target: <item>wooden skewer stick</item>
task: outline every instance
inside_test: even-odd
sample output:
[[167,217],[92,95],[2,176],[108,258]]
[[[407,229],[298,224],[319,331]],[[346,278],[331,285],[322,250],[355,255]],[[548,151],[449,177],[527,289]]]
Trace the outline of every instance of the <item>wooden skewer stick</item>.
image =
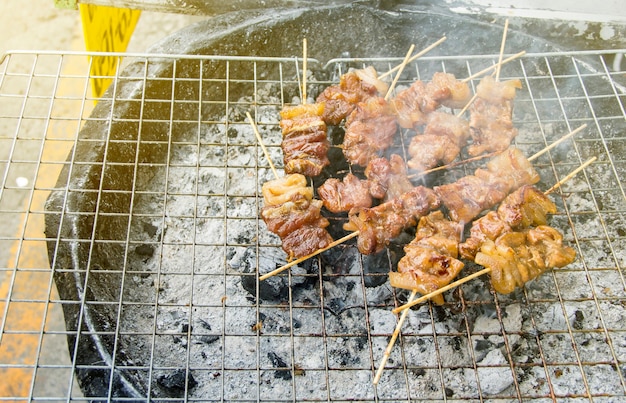
[[506,18],[503,34],[499,56],[499,60],[497,65],[495,77],[495,81],[499,81],[500,74],[502,61],[506,39],[507,34],[508,30],[509,20],[507,19]]
[[346,242],[346,241],[359,235],[359,231],[355,231],[331,243],[325,247],[317,250],[315,252],[292,261],[283,266],[276,269],[259,277],[259,280],[262,281],[279,273],[310,258],[315,256],[340,244]]
[[[396,326],[379,365],[373,381],[374,385],[378,384],[385,366],[389,358],[394,344],[399,335],[401,330],[401,325],[405,320],[409,311],[408,309],[403,311],[398,323],[400,326]],[[413,302],[418,290],[413,290],[407,302]]]
[[409,61],[411,55],[413,51],[415,46],[412,44],[409,49],[403,61],[398,67],[399,69],[392,82],[384,98],[386,100],[388,100],[391,95],[396,84],[400,77],[403,70]]
[[449,169],[466,164],[467,163],[481,160],[487,158],[493,157],[503,152],[501,151],[497,151],[490,153],[481,155],[474,157],[469,158],[459,161],[451,163],[433,168],[414,174],[408,175],[408,178],[413,178],[425,175],[442,170]]
[[[448,38],[444,36],[437,41],[416,54],[409,59],[406,64],[407,64],[414,61],[428,52],[436,47],[447,39]],[[404,68],[400,65],[399,65],[380,75],[378,78],[381,79],[387,76],[392,74],[396,71],[401,68]]]
[[467,103],[456,115],[457,117],[461,117],[467,110],[478,97],[478,93],[475,93],[472,97]]
[[302,82],[303,80],[302,93],[302,104],[307,104],[307,77],[306,79],[307,73],[307,40],[305,37],[303,40],[303,75]]
[[246,112],[246,115],[252,127],[256,137],[260,145],[265,156],[269,163],[271,169],[276,179],[280,178],[279,177],[278,173],[269,155],[269,153],[265,146],[261,136],[255,123],[252,117],[249,112]]
[[503,60],[497,64],[494,64],[460,81],[465,83],[470,81],[475,78],[479,77],[489,72],[494,69],[498,68],[498,66],[501,66],[522,56],[526,54],[526,51],[522,51],[518,53],[507,58]]
[[594,156],[573,171],[571,172],[563,178],[550,188],[543,193],[547,195],[553,192],[561,186],[566,182],[572,178],[585,168],[598,159]]
[[399,319],[391,339],[382,358],[373,382],[375,385],[379,381],[396,339],[399,335],[403,324],[405,320],[410,307],[417,305],[437,295],[441,294],[458,285],[478,277],[491,271],[488,267],[482,270],[457,281],[413,300],[418,290],[413,290],[409,299],[406,304],[392,310],[392,312],[396,314],[402,311],[402,315]]
[[484,274],[489,273],[492,269],[486,268],[447,285],[428,294],[426,294],[414,300],[392,310],[392,312],[396,314],[404,310],[421,303],[433,297],[443,293],[455,287],[471,280]]
[[537,158],[548,151],[555,147],[564,141],[573,136],[582,130],[587,127],[587,124],[584,124],[579,127],[568,134],[562,137],[558,140],[546,147],[541,150],[530,157],[529,156],[528,160],[531,161]]
[[[433,297],[458,286],[484,274],[488,273],[492,270],[489,268],[485,268],[485,269],[451,283],[439,289],[414,300],[392,310],[392,312],[396,314],[402,311],[412,307]],[[592,163],[598,158],[592,157],[580,166],[563,178],[548,190],[543,193],[547,195],[551,193],[573,177]]]

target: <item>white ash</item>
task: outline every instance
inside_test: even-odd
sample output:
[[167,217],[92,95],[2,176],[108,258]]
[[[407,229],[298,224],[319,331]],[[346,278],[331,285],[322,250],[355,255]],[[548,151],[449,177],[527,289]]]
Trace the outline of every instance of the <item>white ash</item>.
[[478,362],[478,376],[482,392],[488,395],[492,395],[497,394],[503,391],[508,387],[514,383],[513,376],[507,364],[507,360],[499,349],[494,349],[489,352],[482,360]]

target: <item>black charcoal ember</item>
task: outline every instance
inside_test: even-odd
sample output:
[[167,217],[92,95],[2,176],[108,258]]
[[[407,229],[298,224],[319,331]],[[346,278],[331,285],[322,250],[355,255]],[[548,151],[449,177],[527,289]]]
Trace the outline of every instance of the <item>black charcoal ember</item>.
[[136,253],[141,256],[150,257],[154,254],[154,248],[152,245],[144,244],[140,244],[142,245],[138,245],[135,249],[135,253]]
[[[211,344],[219,340],[220,340],[220,336],[216,335],[203,335],[198,338],[196,338],[196,344]],[[209,331],[213,330],[212,329],[211,325],[206,321],[198,318],[198,322],[203,329]]]
[[479,339],[475,341],[475,344],[474,349],[477,351],[482,351],[489,350],[493,347],[493,343],[492,343],[488,340],[483,339]]
[[210,324],[206,321],[202,319],[198,319],[198,323],[200,323],[201,327],[205,329],[206,330],[212,330],[212,328]]
[[449,388],[445,388],[445,393],[447,398],[449,398],[453,397],[454,393],[454,391],[453,390]]
[[[346,231],[343,229],[343,225],[347,222],[347,217],[346,219],[345,213],[332,213],[327,211],[323,211],[323,216],[329,220],[329,224],[326,228],[331,237],[335,240],[339,239],[347,235]],[[324,252],[320,255],[323,259],[326,254],[335,249],[341,249],[340,247],[336,246]],[[340,246],[346,246],[353,245],[355,242],[354,238],[353,240],[349,240],[341,244]]]
[[[349,164],[343,154],[343,151],[338,147],[331,147],[328,153],[328,157],[331,163],[329,167],[336,172],[349,169]],[[341,145],[343,142],[345,134],[345,131],[342,126],[328,126],[328,136],[332,144],[337,145]]]
[[474,349],[475,357],[477,361],[481,361],[488,353],[497,347],[493,342],[488,339],[478,339],[474,341]]
[[159,231],[159,228],[149,223],[144,223],[143,228],[146,233],[152,238],[156,236]]
[[274,376],[276,378],[285,379],[283,380],[288,380],[292,379],[292,375],[290,370],[288,369],[287,364],[280,356],[273,352],[269,352],[268,355],[273,367],[280,370],[275,371]]
[[285,272],[271,277],[263,281],[258,281],[258,275],[262,275],[270,272],[286,264],[285,255],[283,251],[276,248],[266,248],[260,250],[258,259],[259,269],[257,274],[257,259],[256,248],[251,247],[237,252],[231,259],[229,263],[230,267],[241,274],[241,281],[243,288],[253,296],[257,295],[257,286],[260,300],[277,301],[287,301],[289,296],[289,289],[304,285],[308,282],[306,276],[303,276],[308,272],[306,268],[312,268],[317,259],[310,259],[299,265],[294,266],[290,268],[292,276],[287,276]]
[[376,287],[385,284],[388,280],[388,274],[391,269],[389,263],[388,252],[383,250],[382,252],[375,254],[362,256],[363,262],[364,282],[366,287]]
[[580,310],[576,310],[574,316],[574,320],[572,326],[575,330],[580,330],[584,329],[584,324],[583,326],[584,318],[585,318],[584,313]]
[[323,255],[323,260],[326,265],[330,267],[333,273],[340,274],[358,275],[362,272],[364,276],[364,283],[366,287],[376,287],[386,283],[388,279],[388,273],[391,269],[387,251],[385,250],[379,253],[370,255],[361,255],[355,246],[349,246],[347,247],[336,247],[326,251]]
[[332,298],[327,304],[327,309],[329,309],[333,314],[337,315],[342,313],[346,306],[345,303],[344,299],[340,298]]
[[199,339],[198,338],[199,342],[198,344],[202,343],[203,344],[211,344],[219,340],[220,340],[220,336],[214,335],[203,335]]
[[188,389],[192,389],[197,385],[197,381],[196,381],[191,373],[184,370],[185,369],[180,369],[173,372],[165,374],[162,374],[157,377],[157,383],[162,387],[173,393],[179,394],[180,392],[184,392],[186,383]]

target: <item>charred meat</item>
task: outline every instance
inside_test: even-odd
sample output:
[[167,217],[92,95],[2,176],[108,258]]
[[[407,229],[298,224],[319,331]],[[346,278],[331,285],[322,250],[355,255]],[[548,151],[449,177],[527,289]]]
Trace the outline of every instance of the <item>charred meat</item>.
[[[389,273],[391,286],[416,290],[422,294],[427,294],[447,285],[457,276],[465,265],[458,258],[458,247],[461,237],[463,226],[456,222],[445,219],[441,211],[435,211],[426,216],[420,218],[418,225],[415,239],[405,246],[404,250],[406,254],[398,263],[397,272]],[[444,303],[442,294],[433,297],[433,302],[439,305]]]
[[392,113],[387,102],[382,97],[373,97],[364,102],[360,102],[352,113],[348,117],[345,124],[345,132],[343,144],[343,153],[347,160],[351,164],[366,167],[370,161],[380,156],[381,152],[387,149],[392,143],[397,130],[397,126],[395,118]]
[[372,198],[369,191],[368,181],[360,179],[352,173],[348,173],[342,180],[335,178],[330,178],[323,183],[317,190],[318,195],[327,210],[334,213],[347,212],[353,208],[362,207],[372,207]]
[[299,173],[311,177],[318,176],[326,165],[330,164],[327,155],[331,143],[327,140],[327,127],[321,116],[324,110],[324,104],[303,104],[292,106],[285,106],[280,113],[281,117],[280,127],[283,135],[282,145],[285,172],[289,174]]
[[477,169],[474,175],[468,175],[452,183],[435,187],[434,190],[448,210],[452,219],[465,224],[469,223],[483,211],[493,207],[502,201],[508,194],[522,186],[537,183],[540,178],[534,168],[519,149],[512,147],[493,158],[487,165],[486,169]]
[[512,119],[513,107],[513,100],[516,94],[516,89],[522,88],[520,80],[496,81],[492,76],[485,76],[477,86],[477,98],[470,107],[470,132],[473,142],[468,148],[469,155],[474,156],[489,152],[503,151],[510,146],[511,142],[518,134],[518,130],[514,127]]
[[281,237],[283,250],[287,253],[289,260],[305,256],[329,245],[333,241],[331,236],[325,229],[329,224],[328,220],[321,216],[322,201],[312,198],[312,189],[306,185],[306,178],[300,174],[294,174],[266,182],[262,188],[264,199],[264,206],[261,211],[261,216],[270,231]]
[[431,189],[421,186],[417,186],[398,197],[371,208],[355,208],[349,212],[349,222],[344,225],[344,229],[350,231],[359,231],[357,246],[360,252],[364,254],[370,254],[382,251],[392,239],[398,236],[407,227],[416,225],[418,220],[427,213],[439,207],[439,200],[436,195]]

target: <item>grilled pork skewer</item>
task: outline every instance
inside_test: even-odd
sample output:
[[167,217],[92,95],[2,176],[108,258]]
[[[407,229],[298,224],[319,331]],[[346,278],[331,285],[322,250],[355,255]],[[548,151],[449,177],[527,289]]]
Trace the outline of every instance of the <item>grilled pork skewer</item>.
[[454,75],[448,73],[436,72],[433,76],[430,82],[426,83],[420,80],[416,80],[411,86],[397,94],[390,102],[400,126],[409,129],[417,129],[418,127],[427,123],[427,116],[439,108],[443,105],[454,109],[459,108],[466,104],[472,96],[468,85],[456,79]]
[[[261,211],[261,216],[270,231],[281,237],[283,250],[287,253],[289,260],[306,256],[319,249],[326,247],[334,241],[326,229],[329,224],[328,220],[320,215],[322,205],[321,201],[313,199],[313,189],[307,186],[306,179],[302,174],[290,174],[280,178],[269,157],[266,148],[262,146],[276,179],[264,183],[262,187],[264,206]],[[262,145],[261,137],[251,116],[247,113],[248,118],[259,141]]]
[[399,65],[380,75],[376,71],[372,66],[361,69],[352,70],[342,75],[339,84],[327,87],[317,98],[316,102],[326,104],[325,111],[323,117],[324,121],[330,125],[338,125],[352,112],[358,103],[364,101],[373,96],[389,93],[390,87],[382,80],[387,76],[392,74],[404,68],[406,63],[414,61],[439,45],[446,40],[445,36],[440,39],[426,48],[414,55],[404,61]]
[[[439,164],[448,164],[457,158],[471,134],[474,141],[469,148],[470,156],[476,156],[486,151],[502,151],[510,145],[511,139],[518,134],[512,123],[512,109],[506,107],[512,105],[511,87],[522,87],[520,82],[512,80],[501,84],[493,85],[491,77],[485,77],[478,86],[478,91],[469,100],[469,87],[465,84],[469,79],[463,80],[450,87],[466,95],[460,97],[457,93],[458,101],[453,105],[446,105],[455,108],[465,107],[455,116],[451,114],[446,120],[445,130],[441,130],[439,125],[434,125],[434,130],[430,129],[432,125],[426,117],[427,124],[423,135],[418,135],[413,138],[409,147],[409,153],[412,157],[408,164],[410,168],[420,171],[428,170],[435,167]],[[505,31],[498,63],[492,67],[496,69],[495,75],[497,84],[501,67],[504,62],[502,59],[507,27]],[[461,117],[470,106],[472,111],[472,119],[470,123],[464,121]],[[506,60],[509,61],[526,52],[522,52]],[[474,77],[491,69],[485,69]],[[466,88],[465,93],[460,88]],[[478,98],[478,103],[473,105]],[[488,104],[483,100],[489,100]],[[442,120],[441,116],[438,121]]]
[[281,118],[280,125],[283,137],[281,145],[283,153],[285,172],[289,174],[299,173],[311,177],[318,176],[324,168],[330,164],[327,155],[330,145],[327,136],[327,128],[322,116],[324,109],[324,104],[302,104],[293,106],[285,106],[280,113]]
[[439,207],[440,201],[434,191],[424,186],[418,186],[398,197],[371,208],[356,208],[350,211],[348,223],[344,224],[344,229],[348,231],[358,231],[357,247],[362,254],[370,254],[382,251],[389,243],[391,239],[395,238],[406,228],[417,224],[420,217]]
[[[547,225],[547,215],[556,213],[556,205],[534,186],[526,185],[508,195],[497,209],[474,221],[472,225],[471,237],[460,244],[462,226],[455,222],[446,220],[439,211],[440,216],[430,215],[431,219],[424,223],[420,221],[415,240],[405,247],[406,254],[398,264],[397,272],[390,272],[390,282],[393,287],[418,290],[422,294],[427,294],[450,283],[463,267],[463,263],[457,259],[459,255],[472,262],[488,242],[499,242],[498,238],[508,233],[527,231],[527,230]],[[511,277],[499,270],[493,285],[500,294],[511,284]],[[432,301],[440,306],[444,302],[442,295],[438,295]],[[559,266],[554,258],[555,266],[560,267],[567,263],[567,256]],[[555,256],[559,254],[558,248],[554,248],[551,254]],[[426,223],[426,230],[420,227]]]
[[[394,313],[402,313],[382,358],[373,382],[375,385],[379,381],[396,339],[399,335],[403,324],[407,316],[410,307],[426,301],[434,297],[440,297],[443,292],[445,292],[473,279],[488,273],[492,273],[492,267],[486,267],[486,268],[440,288],[419,298],[415,299],[418,290],[414,287],[407,303],[391,311]],[[513,233],[515,238],[525,237],[533,242],[535,242],[553,249],[547,253],[555,253],[560,256],[561,262],[549,257],[543,262],[543,266],[548,268],[552,265],[563,263],[573,259],[573,255],[574,251],[569,248],[561,246],[561,237],[556,230],[546,226],[539,226],[531,237],[523,233]],[[561,180],[541,195],[544,197],[556,189],[594,161],[597,157],[593,157]],[[541,215],[533,215],[531,220],[524,224],[530,224],[543,221]],[[493,265],[507,265],[502,257]],[[541,274],[543,270],[537,270],[536,272],[530,273],[535,277]],[[551,210],[551,206],[544,204],[543,208]],[[517,268],[509,267],[511,273]],[[513,222],[523,223],[517,219]],[[505,256],[509,258],[515,258],[515,256]],[[524,189],[518,193],[525,193]],[[514,263],[509,260],[509,265]],[[520,238],[515,240],[519,242]],[[497,282],[502,279],[496,279]],[[502,291],[508,291],[507,288]],[[530,280],[530,277],[525,280]]]
[[[483,274],[489,273],[492,269],[486,267],[485,269],[451,283],[429,294],[424,295],[421,297],[405,304],[392,310],[393,313],[398,313],[409,308],[410,308],[444,292],[463,284]],[[545,195],[549,194],[558,188],[596,160],[596,157],[592,157],[553,186],[551,188],[544,192]]]
[[318,197],[323,201],[325,208],[333,213],[348,212],[353,208],[368,208],[372,206],[374,198],[386,201],[398,197],[411,190],[414,186],[408,178],[404,160],[398,154],[392,154],[389,159],[383,157],[375,158],[369,162],[364,172],[367,179],[360,179],[355,175],[351,173],[346,174],[342,180],[335,178],[330,178],[317,188]]
[[513,104],[517,89],[521,88],[521,80],[511,80],[500,82],[490,76],[485,76],[477,87],[477,97],[470,107],[470,134],[473,142],[468,148],[468,154],[473,157],[487,152],[500,151],[506,149],[517,135],[518,131],[513,124],[512,120]]
[[508,194],[522,186],[537,183],[540,179],[538,174],[534,169],[530,161],[526,159],[519,149],[512,147],[487,162],[486,169],[478,168],[473,175],[465,176],[452,183],[437,186],[433,189],[447,209],[452,220],[465,224],[469,223],[480,213],[500,203]]
[[[470,238],[458,246],[458,251],[463,258],[473,260],[486,240],[494,241],[501,235],[507,232],[523,230],[532,227],[545,226],[547,215],[556,212],[556,206],[543,194],[532,187],[530,183],[526,183],[516,189],[505,197],[497,210],[489,213],[477,220],[473,221]],[[412,289],[408,275],[394,275],[395,284],[403,288]],[[561,183],[570,178],[593,161],[592,159],[567,176]],[[522,172],[526,176],[525,169],[509,172],[505,169],[500,172],[502,177],[511,176],[511,172]],[[440,287],[453,279],[446,273],[447,282],[442,280],[437,284]],[[534,160],[546,151],[542,150],[529,158],[529,160]],[[582,127],[558,140],[560,142],[579,131]],[[557,187],[556,185],[544,193],[548,194]],[[401,272],[412,272],[409,268]],[[453,253],[448,256],[457,257]],[[443,199],[444,205],[447,200]],[[418,267],[416,271],[422,270]],[[555,146],[551,145],[547,149]],[[519,160],[516,158],[511,161]],[[505,289],[501,286],[500,290]],[[414,276],[414,285],[416,280]]]
[[[500,95],[503,91],[498,85],[487,85],[488,78],[483,79],[479,85],[479,91],[471,97],[467,79],[457,81],[452,74],[434,73],[431,83],[424,85],[418,82],[414,83],[410,88],[399,95],[396,100],[399,120],[402,127],[409,128],[425,124],[423,133],[415,135],[411,140],[408,151],[411,158],[407,163],[410,168],[419,172],[425,171],[433,168],[440,164],[446,165],[455,160],[466,145],[470,135],[470,123],[462,118],[463,113],[479,98],[488,98],[495,104],[506,102]],[[497,150],[500,151],[510,145],[510,137],[499,133],[496,129],[505,125],[498,123],[489,123],[489,119],[502,117],[488,114],[475,112],[474,121],[484,125],[491,124],[493,130],[483,135],[492,140],[494,133],[500,141],[490,141],[498,145]],[[453,109],[463,108],[457,115],[436,111],[440,104]],[[499,62],[492,67],[497,69],[496,73],[499,77],[499,69],[504,62],[501,54]],[[508,89],[511,82],[505,82],[504,89]],[[479,146],[477,142],[469,147],[474,148]],[[469,153],[475,156],[481,153]],[[509,96],[511,91],[504,91]],[[519,54],[506,61],[516,58]],[[491,70],[486,68],[483,72]]]
[[[389,273],[390,284],[394,287],[415,290],[422,294],[427,294],[450,283],[464,267],[464,263],[458,259],[459,255],[459,245],[463,231],[463,226],[456,222],[446,219],[441,211],[435,211],[419,219],[415,238],[404,247],[405,254],[398,263],[397,270]],[[444,301],[441,294],[432,299],[436,305],[443,305]]]
[[470,130],[469,123],[464,119],[449,113],[438,111],[430,112],[426,117],[426,123],[422,134],[415,135],[411,140],[408,147],[408,152],[411,157],[407,162],[408,167],[420,173],[435,167],[441,164],[445,165],[449,164],[457,158],[461,154],[461,149],[465,146],[470,135]]
[[392,145],[397,129],[396,117],[393,115],[391,107],[385,99],[381,97],[372,97],[365,101],[358,103],[355,109],[347,118],[345,124],[345,131],[342,149],[344,155],[347,161],[352,165],[356,165],[364,167],[372,160],[380,156],[382,152]]
[[321,118],[329,125],[339,125],[346,117],[350,115],[355,108],[357,104],[377,95],[387,93],[389,85],[380,79],[374,67],[370,66],[365,68],[351,70],[341,76],[338,84],[326,87],[322,93],[316,98],[316,103],[324,104],[324,111]]
[[369,191],[372,197],[386,201],[396,198],[409,191],[414,187],[407,174],[406,165],[401,156],[397,154],[393,154],[388,158],[382,157],[372,160],[366,168],[364,173],[367,178]]
[[375,96],[357,104],[355,109],[347,118],[345,124],[345,131],[342,149],[346,160],[352,165],[358,165],[366,167],[370,161],[377,158],[381,153],[392,145],[397,129],[396,118],[388,101],[396,84],[414,49],[412,44],[392,83],[388,89],[384,98]]
[[333,240],[326,228],[329,224],[328,220],[321,215],[322,201],[313,198],[313,189],[307,186],[305,177],[300,174],[290,174],[280,178],[274,179],[263,184],[264,206],[261,211],[261,217],[270,231],[278,235],[282,241],[282,248],[287,254],[287,261],[306,256],[319,249],[328,246]]
[[[479,156],[466,159],[458,162],[440,166],[421,172],[417,174],[408,175],[409,179],[439,171],[452,168],[463,165],[467,163],[477,161],[482,159],[494,157],[501,152],[492,152],[494,153],[484,154]],[[584,124],[579,127],[541,150],[534,155],[528,158],[531,161],[535,159],[539,156],[552,149],[568,139],[572,137],[582,130],[588,126]]]

